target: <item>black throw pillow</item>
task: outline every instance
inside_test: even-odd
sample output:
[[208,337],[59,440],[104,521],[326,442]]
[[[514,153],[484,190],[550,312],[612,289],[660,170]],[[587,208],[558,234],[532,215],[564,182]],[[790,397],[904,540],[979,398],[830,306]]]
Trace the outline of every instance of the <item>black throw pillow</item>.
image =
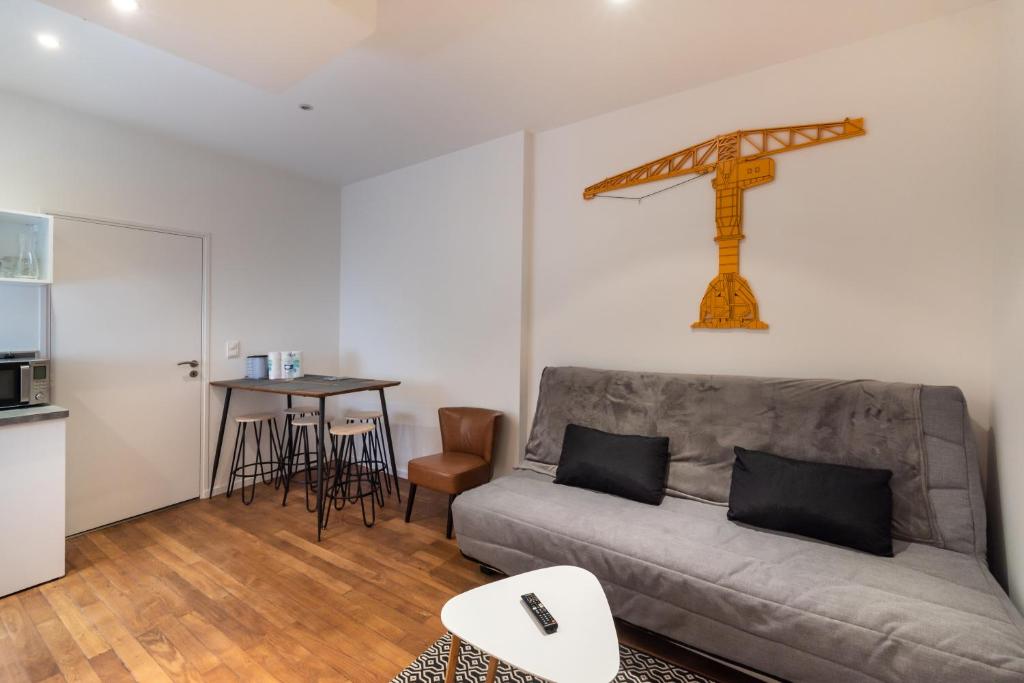
[[729,501],[728,519],[764,528],[793,533],[888,557],[893,557],[891,529],[892,513],[891,471],[802,461],[736,447]]
[[663,501],[668,470],[669,454],[669,438],[614,434],[570,423],[565,430],[561,456],[554,483],[600,491],[647,504],[659,505]]

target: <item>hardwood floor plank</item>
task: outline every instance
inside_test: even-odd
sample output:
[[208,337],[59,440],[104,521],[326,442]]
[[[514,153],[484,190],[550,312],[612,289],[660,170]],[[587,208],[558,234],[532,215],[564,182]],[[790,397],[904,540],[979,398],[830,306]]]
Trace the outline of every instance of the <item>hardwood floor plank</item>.
[[101,679],[92,668],[88,659],[60,620],[56,618],[37,624],[36,627],[64,678],[70,683],[100,683]]
[[60,673],[59,669],[23,607],[18,594],[0,602],[0,620],[7,632],[7,644],[11,651],[11,659],[31,681],[39,681]]
[[205,677],[217,668],[222,668],[222,664],[219,658],[215,655],[190,631],[175,617],[167,616],[158,623],[158,627],[174,647]]
[[170,640],[160,629],[156,627],[138,636],[139,643],[173,681],[189,683],[200,683],[203,679],[201,672],[188,660],[180,653]]
[[146,534],[159,546],[164,548],[174,554],[182,561],[188,564],[194,564],[200,562],[202,559],[198,554],[188,547],[181,543],[172,535],[159,528],[151,520],[140,520],[137,527]]
[[125,625],[105,603],[102,601],[88,606],[83,611],[103,638],[110,644],[111,648],[133,676],[140,681],[163,683],[171,680]]
[[336,670],[306,647],[299,640],[284,632],[279,632],[269,635],[260,646],[250,651],[250,655],[282,681],[293,680],[299,681],[344,680],[348,677]]
[[231,669],[221,664],[202,675],[203,679],[206,683],[242,683],[242,681]]
[[106,575],[95,567],[89,567],[80,574],[97,598],[97,603],[80,608],[84,615],[89,616],[91,609],[94,614],[100,612],[96,606],[101,606],[117,615],[115,620],[133,634],[140,633],[150,629],[152,625],[144,613],[154,598],[150,595],[140,596],[138,601],[120,591],[111,583]]
[[243,681],[277,681],[278,679],[274,677],[224,633],[198,613],[193,612],[185,615],[182,619],[183,624],[202,642],[214,652],[226,666],[230,669]]
[[104,529],[93,532],[86,537],[91,542],[108,558],[114,560],[118,560],[126,556],[126,552],[109,538],[110,530]]
[[65,592],[67,585],[56,582],[41,587],[41,593],[51,606],[75,643],[88,660],[109,650],[109,645],[92,629],[91,625],[70,598]]
[[124,664],[113,650],[109,650],[89,660],[90,665],[104,683],[135,683],[135,679],[128,670]]
[[0,680],[7,681],[14,683],[19,683],[30,680],[27,674],[21,667],[16,659],[17,647],[7,630],[2,621],[0,621]]
[[32,623],[37,625],[56,617],[56,614],[40,591],[33,590],[29,590],[18,593],[17,597]]
[[212,600],[218,601],[226,597],[228,593],[222,585],[209,579],[193,565],[182,561],[176,554],[161,546],[153,546],[145,549],[155,558],[193,587]]

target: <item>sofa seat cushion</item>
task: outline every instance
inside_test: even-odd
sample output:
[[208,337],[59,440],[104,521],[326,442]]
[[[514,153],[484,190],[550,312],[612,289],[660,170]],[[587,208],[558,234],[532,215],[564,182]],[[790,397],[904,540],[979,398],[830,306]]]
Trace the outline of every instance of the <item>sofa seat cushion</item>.
[[450,494],[457,494],[465,490],[486,483],[490,477],[490,465],[482,458],[476,455],[458,452],[444,452],[410,460],[408,464],[408,479],[410,483]]
[[[534,472],[517,471],[458,497],[454,509],[456,530],[463,552],[509,572],[523,569],[500,566],[501,551],[510,549],[540,565],[573,564],[592,571],[606,586],[616,616],[725,657],[790,678],[807,679],[778,660],[794,649],[839,670],[850,680],[941,681],[1024,679],[1024,630],[985,566],[976,556],[903,541],[894,542],[895,558],[883,558],[805,538],[744,526],[727,520],[724,507],[687,499],[669,498],[658,508],[596,492],[553,485],[551,477]],[[693,617],[692,622],[721,623],[757,639],[759,646],[748,651],[722,651],[722,643],[706,642],[687,620],[653,613],[663,606]]]

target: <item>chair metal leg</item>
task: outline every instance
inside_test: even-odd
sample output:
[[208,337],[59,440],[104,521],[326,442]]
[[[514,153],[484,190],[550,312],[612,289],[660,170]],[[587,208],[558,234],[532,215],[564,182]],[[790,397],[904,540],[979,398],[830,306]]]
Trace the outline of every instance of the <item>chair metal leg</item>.
[[452,504],[456,496],[455,494],[450,494],[448,504],[447,516],[446,539],[452,539],[453,523],[452,508]]
[[407,506],[405,514],[405,523],[410,523],[411,513],[413,508],[414,500],[417,488],[417,484],[410,484],[408,493],[408,497]]

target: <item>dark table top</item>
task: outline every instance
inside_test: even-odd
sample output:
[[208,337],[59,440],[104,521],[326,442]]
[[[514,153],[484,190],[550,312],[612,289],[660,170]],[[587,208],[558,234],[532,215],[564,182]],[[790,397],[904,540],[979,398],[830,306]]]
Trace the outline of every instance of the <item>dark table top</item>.
[[301,378],[289,380],[249,379],[239,379],[212,381],[209,385],[241,390],[319,398],[337,395],[367,391],[372,391],[400,385],[399,381],[317,375],[306,375]]

